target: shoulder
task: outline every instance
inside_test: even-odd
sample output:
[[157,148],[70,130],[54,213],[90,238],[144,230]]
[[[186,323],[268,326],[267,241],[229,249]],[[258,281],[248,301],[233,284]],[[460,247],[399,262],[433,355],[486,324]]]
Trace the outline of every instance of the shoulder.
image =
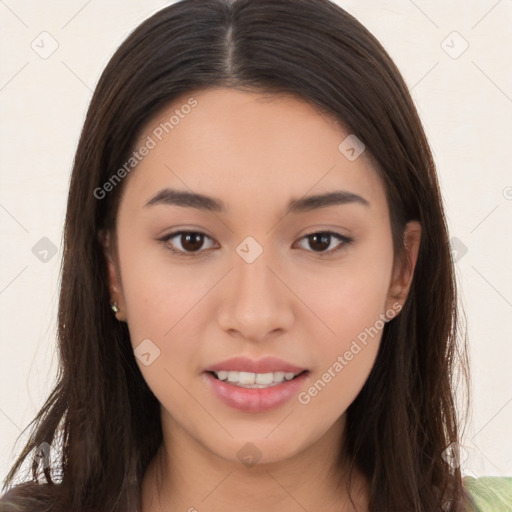
[[512,477],[500,477],[488,476],[476,478],[469,476],[463,478],[464,489],[468,492],[476,512],[510,512],[512,509]]

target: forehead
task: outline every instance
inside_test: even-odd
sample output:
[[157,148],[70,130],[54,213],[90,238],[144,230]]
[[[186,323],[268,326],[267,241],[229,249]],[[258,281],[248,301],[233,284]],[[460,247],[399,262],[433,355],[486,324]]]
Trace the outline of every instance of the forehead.
[[312,104],[298,97],[283,94],[275,95],[221,88],[215,88],[187,93],[177,98],[146,123],[135,146],[135,150],[146,144],[152,147],[137,165],[126,184],[134,194],[146,197],[161,188],[172,186],[225,199],[228,206],[233,202],[259,198],[269,205],[274,199],[282,203],[293,197],[341,189],[371,198],[375,204],[385,199],[382,184],[366,150],[355,160],[349,160],[339,146],[352,134],[341,123]]

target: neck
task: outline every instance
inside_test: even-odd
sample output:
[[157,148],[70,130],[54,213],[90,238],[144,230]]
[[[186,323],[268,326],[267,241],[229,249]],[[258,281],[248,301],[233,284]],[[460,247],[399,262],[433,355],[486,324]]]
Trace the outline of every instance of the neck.
[[314,444],[286,459],[248,466],[237,460],[226,460],[211,451],[190,436],[175,422],[165,425],[163,443],[149,465],[142,482],[141,495],[142,512],[169,512],[180,511],[197,512],[203,510],[210,512],[234,512],[242,508],[248,512],[295,512],[307,510],[323,510],[327,512],[363,512],[367,510],[367,488],[365,480],[360,472],[354,468],[349,496],[348,463],[341,463],[337,460],[345,424],[344,414],[324,436]]

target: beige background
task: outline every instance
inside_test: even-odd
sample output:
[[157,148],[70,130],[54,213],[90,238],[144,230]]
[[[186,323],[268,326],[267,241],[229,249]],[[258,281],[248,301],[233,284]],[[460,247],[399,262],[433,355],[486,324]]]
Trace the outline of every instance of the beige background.
[[[402,72],[418,106],[436,158],[451,233],[458,251],[457,273],[467,320],[473,375],[473,414],[463,441],[464,450],[463,473],[475,475],[512,475],[512,388],[510,381],[512,353],[512,273],[510,269],[512,246],[512,146],[510,122],[512,118],[512,0],[447,1],[413,0],[343,0],[336,2],[355,16],[382,42]],[[14,457],[24,444],[26,434],[21,433],[47,397],[56,374],[55,333],[62,234],[69,175],[76,146],[88,103],[101,71],[125,36],[140,22],[169,2],[154,0],[96,0],[46,1],[0,0],[0,28],[3,48],[0,75],[1,146],[0,233],[2,246],[0,272],[0,441],[0,476],[3,480]],[[59,45],[50,56],[44,53]]]

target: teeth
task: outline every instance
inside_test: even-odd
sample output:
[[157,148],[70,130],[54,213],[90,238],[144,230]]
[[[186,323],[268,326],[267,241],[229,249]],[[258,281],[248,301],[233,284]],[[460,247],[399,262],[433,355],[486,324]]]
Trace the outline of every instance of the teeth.
[[239,376],[239,372],[229,371],[231,372],[228,372],[227,380],[234,383],[238,382]]
[[290,372],[282,372],[282,371],[270,373],[258,373],[231,371],[214,371],[215,374],[219,380],[226,381],[241,387],[262,388],[272,386],[293,379],[297,374]]
[[218,372],[214,372],[217,376],[219,380],[227,380],[229,372],[225,371],[220,371]]

